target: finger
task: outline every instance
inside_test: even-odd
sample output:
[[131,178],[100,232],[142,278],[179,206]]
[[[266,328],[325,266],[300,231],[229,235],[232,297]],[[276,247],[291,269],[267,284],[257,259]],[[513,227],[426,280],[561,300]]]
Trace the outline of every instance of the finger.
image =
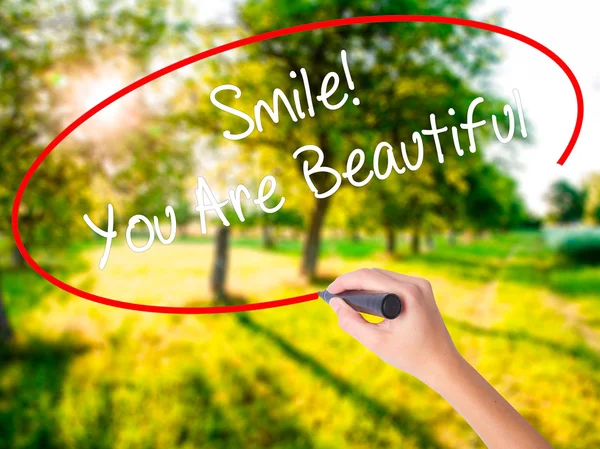
[[384,292],[392,288],[396,283],[394,280],[374,270],[364,268],[344,274],[335,279],[329,286],[327,290],[334,294],[349,290],[371,290]]
[[361,269],[340,276],[328,287],[328,291],[334,294],[340,293],[347,290],[371,290],[375,291],[395,293],[399,295],[404,304],[408,304],[418,299],[422,292],[420,287],[412,283],[394,279],[376,270],[366,269]]
[[403,274],[384,269],[380,268],[372,268],[372,270],[379,272],[382,274],[397,280],[406,282],[415,283],[415,284],[422,279],[420,278]]
[[379,268],[373,268],[373,269],[391,278],[402,282],[406,282],[414,284],[422,288],[426,289],[432,287],[429,281],[423,278],[412,276],[407,275],[387,270]]
[[338,323],[340,328],[367,347],[370,348],[374,346],[378,340],[380,335],[380,329],[374,324],[367,321],[357,312],[353,309],[342,299],[338,297],[333,297],[330,302],[330,305],[338,317]]

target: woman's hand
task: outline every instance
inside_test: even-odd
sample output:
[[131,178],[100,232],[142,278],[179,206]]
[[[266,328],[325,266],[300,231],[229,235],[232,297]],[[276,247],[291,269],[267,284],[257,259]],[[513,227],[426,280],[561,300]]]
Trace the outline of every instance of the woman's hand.
[[333,298],[329,303],[338,316],[340,327],[386,362],[416,377],[430,386],[449,402],[456,411],[463,416],[490,449],[551,449],[551,447],[507,401],[472,367],[458,353],[445,326],[436,304],[431,286],[427,280],[378,269],[363,269],[340,276],[327,289],[334,294],[349,290],[371,290],[398,294],[403,304],[403,312],[395,320],[385,320],[377,324],[370,323],[339,298]]
[[435,301],[432,287],[427,280],[379,269],[362,269],[339,277],[328,287],[328,291],[334,294],[349,290],[372,290],[397,294],[401,299],[403,307],[402,313],[395,320],[385,320],[377,324],[370,323],[339,298],[331,299],[330,304],[338,316],[340,327],[389,364],[416,377],[427,384],[434,382],[437,375],[443,373],[446,367],[459,361],[460,357],[445,326]]

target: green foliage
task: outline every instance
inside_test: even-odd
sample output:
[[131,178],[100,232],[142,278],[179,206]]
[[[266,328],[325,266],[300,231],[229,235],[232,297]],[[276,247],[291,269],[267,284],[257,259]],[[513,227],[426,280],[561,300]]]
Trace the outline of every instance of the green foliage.
[[[0,134],[0,169],[2,176],[0,191],[0,233],[8,234],[13,199],[19,183],[36,156],[41,153],[44,146],[65,124],[57,119],[62,115],[52,108],[58,104],[64,109],[67,99],[79,93],[71,91],[59,98],[59,86],[65,79],[64,73],[71,70],[79,74],[95,66],[103,58],[110,59],[121,52],[126,54],[139,65],[141,70],[159,44],[163,44],[175,35],[167,25],[166,0],[151,0],[142,9],[125,2],[101,1],[91,6],[88,2],[45,2],[1,0],[0,5]],[[106,161],[99,161],[89,155],[99,152],[93,145],[69,142],[60,146],[49,156],[30,182],[19,211],[19,225],[27,247],[62,245],[66,242],[85,235],[87,229],[80,217],[89,210],[97,192],[90,191],[95,177],[101,173]],[[138,205],[147,201],[153,190],[149,188],[142,196],[134,201]],[[171,179],[181,181],[180,173],[166,173]],[[153,205],[163,198],[158,193]],[[140,163],[140,151],[136,163]]]
[[[72,2],[44,2],[1,0],[0,5],[0,100],[0,170],[3,174],[0,189],[0,234],[8,234],[12,204],[18,185],[26,170],[48,142],[73,118],[70,114],[83,112],[78,96],[91,96],[102,76],[113,76],[123,59],[134,68],[134,77],[149,72],[151,59],[166,46],[176,47],[183,42],[189,20],[182,5],[171,5],[168,0],[149,0],[141,7],[126,1]],[[107,201],[116,204],[117,224],[122,216],[139,213],[162,216],[167,203],[174,207],[179,223],[183,224],[192,218],[191,192],[183,193],[183,186],[193,166],[190,142],[182,142],[174,126],[166,124],[164,118],[138,103],[135,113],[143,117],[142,126],[116,138],[111,127],[96,140],[69,138],[53,151],[33,177],[23,199],[19,214],[19,226],[27,248],[58,246],[91,234],[81,217],[88,212],[98,224],[105,220]],[[86,75],[92,80],[88,86],[75,87]],[[97,126],[92,118],[90,127]]]
[[[315,106],[316,117],[293,122],[284,116],[276,126],[268,121],[262,134],[256,131],[239,144],[243,150],[241,160],[255,167],[285,167],[286,184],[303,185],[300,161],[291,161],[291,155],[296,148],[309,143],[319,146],[324,152],[325,164],[342,171],[348,155],[353,148],[362,148],[367,154],[365,170],[372,168],[372,158],[376,144],[384,140],[390,142],[398,155],[401,141],[408,142],[413,131],[429,127],[429,113],[445,114],[450,107],[465,111],[471,100],[484,94],[487,102],[479,109],[483,115],[497,110],[498,99],[479,88],[498,56],[496,41],[490,34],[467,28],[423,23],[386,23],[331,28],[296,34],[262,42],[239,50],[234,58],[220,58],[193,88],[206,96],[212,88],[224,83],[237,85],[243,93],[232,105],[253,117],[253,105],[260,99],[270,100],[274,88],[281,88],[291,99],[291,89],[300,87],[298,80],[292,81],[288,74],[306,68],[312,93],[319,93],[321,79],[331,70],[340,70],[339,54],[343,48],[348,51],[352,76],[361,105],[355,108],[350,102],[340,111],[327,111],[319,102]],[[325,215],[331,203],[336,217],[327,214],[327,221],[352,232],[358,229],[370,229],[374,223],[389,229],[406,228],[421,232],[422,228],[433,229],[458,226],[464,219],[464,196],[468,189],[465,180],[467,172],[482,163],[480,154],[469,154],[462,159],[451,154],[452,142],[448,132],[441,138],[447,154],[445,164],[441,166],[431,145],[427,145],[425,160],[419,171],[391,177],[384,182],[373,182],[360,193],[353,187],[349,196],[357,196],[354,202],[343,199],[343,189],[322,207]],[[453,2],[420,2],[408,1],[375,3],[338,1],[316,2],[305,0],[291,3],[278,0],[251,0],[240,5],[239,18],[244,35],[256,34],[293,25],[331,18],[381,14],[423,14],[467,17],[472,2],[468,0]],[[239,133],[244,125],[238,118],[219,112],[212,106],[198,105],[183,115],[189,123],[218,134],[226,129]],[[312,200],[302,202],[296,206],[307,219],[307,254],[317,245],[323,219]],[[332,176],[313,176],[316,187],[322,191],[332,186]],[[489,132],[478,130],[480,145],[489,138]],[[215,145],[228,143],[220,136],[215,139]],[[361,206],[368,206],[369,214],[361,213]],[[304,196],[311,194],[304,185]]]
[[555,229],[549,231],[549,239],[552,245],[564,256],[572,261],[580,263],[585,263],[600,264],[600,228],[581,227],[577,228]]
[[600,224],[600,173],[594,173],[587,178],[585,182],[586,197],[585,204],[585,217],[587,221],[593,224]]
[[193,166],[193,153],[187,140],[178,138],[176,131],[166,124],[161,124],[160,119],[156,119],[157,123],[150,123],[142,130],[131,132],[121,144],[116,168],[110,176],[117,194],[123,197],[123,210],[118,211],[128,217],[136,214],[163,217],[166,205],[171,205],[175,211],[178,224],[185,224],[195,217],[191,203],[193,192],[188,182]]
[[547,198],[550,206],[550,220],[554,222],[563,223],[575,222],[581,220],[583,216],[585,200],[585,191],[579,188],[566,180],[559,180],[551,185]]
[[490,229],[513,229],[518,227],[526,221],[527,215],[515,181],[490,163],[484,163],[467,174],[467,182],[470,187],[465,199],[466,226],[479,231]]
[[35,105],[39,89],[39,75],[50,63],[51,52],[47,42],[34,42],[28,30],[39,26],[41,17],[37,16],[36,2],[3,0],[0,4],[0,82],[0,135],[3,139],[0,143],[0,171],[2,175],[0,186],[0,233],[5,234],[10,231],[10,217],[13,199],[20,181],[33,158],[42,150],[36,141],[45,128],[47,120],[37,109]]

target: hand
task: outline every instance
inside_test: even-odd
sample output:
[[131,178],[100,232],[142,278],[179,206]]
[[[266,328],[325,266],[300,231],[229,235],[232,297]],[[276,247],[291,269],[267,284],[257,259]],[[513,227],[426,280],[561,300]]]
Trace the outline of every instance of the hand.
[[427,280],[378,269],[363,269],[338,277],[327,289],[334,294],[347,290],[371,290],[398,294],[403,304],[403,312],[395,319],[374,324],[367,321],[340,298],[333,298],[329,303],[338,316],[340,327],[386,362],[416,377],[430,386],[449,402],[456,411],[462,415],[490,449],[551,449],[551,447],[503,397],[473,368],[458,353],[444,324],[436,304],[431,286]]
[[367,321],[340,298],[333,298],[329,303],[338,316],[340,327],[387,363],[412,375],[424,382],[431,385],[439,373],[443,373],[447,367],[461,359],[445,326],[435,301],[431,285],[427,280],[379,269],[363,269],[339,276],[327,289],[334,294],[349,290],[371,290],[398,294],[402,301],[403,311],[395,320],[387,320],[374,324]]

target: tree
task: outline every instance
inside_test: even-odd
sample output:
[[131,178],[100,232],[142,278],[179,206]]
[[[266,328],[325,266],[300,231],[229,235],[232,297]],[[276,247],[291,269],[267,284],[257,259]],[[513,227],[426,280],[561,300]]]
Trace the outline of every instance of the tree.
[[[118,195],[122,197],[123,212],[126,217],[138,214],[162,216],[168,204],[174,208],[178,227],[187,223],[195,216],[191,204],[192,194],[188,188],[186,181],[190,180],[193,164],[193,154],[186,139],[180,138],[168,123],[161,123],[161,118],[157,117],[143,128],[129,133],[121,144],[121,151],[116,152],[121,155],[116,159],[119,163],[110,175],[114,188],[113,196]],[[116,162],[113,157],[112,163]]]
[[551,220],[560,223],[567,223],[581,220],[583,216],[585,200],[585,191],[579,188],[566,180],[558,180],[551,185],[547,197],[550,208],[549,216]]
[[593,224],[600,224],[600,173],[594,173],[589,175],[585,182],[586,195],[585,206],[585,217],[587,221]]
[[469,189],[465,202],[467,226],[478,233],[488,230],[496,230],[509,227],[510,223],[511,208],[516,194],[515,182],[490,163],[484,163],[477,169],[470,172],[467,178]]
[[[124,1],[101,0],[90,7],[89,2],[72,1],[67,8],[60,2],[38,2],[31,0],[0,0],[0,114],[0,170],[2,177],[0,188],[0,234],[10,235],[12,205],[18,185],[35,157],[43,150],[43,143],[49,142],[64,126],[63,119],[53,108],[57,103],[64,106],[67,99],[77,95],[69,90],[62,96],[59,88],[66,78],[63,73],[69,68],[86,69],[94,65],[96,59],[108,56],[116,46],[142,70],[159,43],[166,43],[171,27],[168,21],[165,0],[150,0],[143,9]],[[91,198],[89,186],[106,161],[90,158],[90,144],[75,145],[66,144],[49,156],[33,177],[23,198],[19,212],[19,229],[28,251],[41,247],[63,246],[86,231],[85,225],[81,219],[81,211],[88,210]],[[2,300],[2,289],[0,285],[0,334],[10,335]],[[20,257],[14,257],[20,264]],[[75,110],[79,114],[85,110]]]
[[216,233],[214,262],[211,277],[211,286],[212,292],[216,300],[221,301],[226,300],[226,287],[225,289],[229,253],[228,246],[229,248],[230,230],[228,227],[220,227]]
[[[263,246],[268,249],[272,248],[276,246],[276,240],[274,232],[281,228],[285,228],[294,230],[301,229],[304,224],[304,218],[300,211],[288,205],[288,207],[283,208],[273,214],[260,213],[259,219],[263,232]],[[276,196],[271,199],[268,203],[278,204],[280,197]]]
[[326,227],[341,230],[355,242],[360,241],[360,232],[372,228],[377,227],[376,218],[372,211],[373,202],[366,188],[357,189],[355,188],[344,188],[335,193],[335,200],[331,206],[331,210],[326,222]]
[[[324,152],[324,164],[340,169],[354,143],[365,135],[378,133],[391,139],[400,136],[393,133],[394,127],[413,130],[415,110],[436,110],[436,98],[453,94],[449,82],[443,82],[445,89],[430,91],[431,81],[451,77],[464,82],[475,71],[484,72],[493,56],[489,51],[489,40],[476,31],[465,28],[423,23],[395,24],[391,23],[331,28],[287,36],[248,47],[231,64],[222,66],[212,78],[214,86],[225,83],[237,85],[245,93],[236,103],[236,108],[252,115],[253,103],[260,98],[269,98],[274,88],[284,86],[291,92],[290,72],[298,74],[303,67],[310,73],[309,85],[313,92],[320,92],[320,82],[331,69],[340,71],[340,50],[346,49],[351,58],[350,66],[358,97],[367,108],[344,107],[343,113],[326,111],[318,104],[318,118],[294,123],[290,120],[281,120],[276,127],[265,125],[265,132],[245,138],[244,146],[259,145],[271,155],[284,154],[288,159],[295,149],[307,143],[315,144]],[[338,0],[319,2],[304,0],[289,3],[281,0],[250,0],[239,7],[239,20],[246,35],[252,35],[276,29],[333,17],[411,13],[465,17],[472,1],[468,0],[441,5],[438,1],[416,5],[411,1],[375,3],[366,0],[351,3]],[[334,197],[314,199],[309,213],[300,272],[310,277],[316,272],[322,229]],[[415,234],[419,232],[421,216],[420,200],[429,201],[421,189],[406,199]],[[239,128],[241,122],[231,122],[221,113],[213,122],[219,130]],[[320,192],[326,190],[333,184],[330,175],[319,175],[311,179]],[[431,181],[425,178],[427,170],[422,170],[423,186],[431,186]],[[375,103],[371,100],[378,101],[384,106],[371,110]],[[405,89],[404,83],[413,84],[416,89]],[[457,64],[462,66],[460,71],[450,69]],[[294,165],[301,171],[302,160]],[[401,132],[403,140],[411,135]]]
[[[0,4],[0,40],[3,44],[0,48],[0,133],[2,140],[0,147],[0,170],[2,174],[2,182],[0,186],[0,212],[2,216],[0,223],[0,233],[7,236],[10,232],[10,216],[13,197],[27,166],[38,151],[39,147],[36,142],[42,131],[44,121],[34,106],[36,95],[35,74],[39,74],[49,63],[50,51],[46,43],[34,44],[26,28],[39,26],[39,18],[36,14],[36,2],[19,2],[3,0]],[[0,336],[7,340],[12,334],[4,308],[2,294],[2,276],[0,272]],[[16,262],[20,264],[20,258],[12,256]]]

